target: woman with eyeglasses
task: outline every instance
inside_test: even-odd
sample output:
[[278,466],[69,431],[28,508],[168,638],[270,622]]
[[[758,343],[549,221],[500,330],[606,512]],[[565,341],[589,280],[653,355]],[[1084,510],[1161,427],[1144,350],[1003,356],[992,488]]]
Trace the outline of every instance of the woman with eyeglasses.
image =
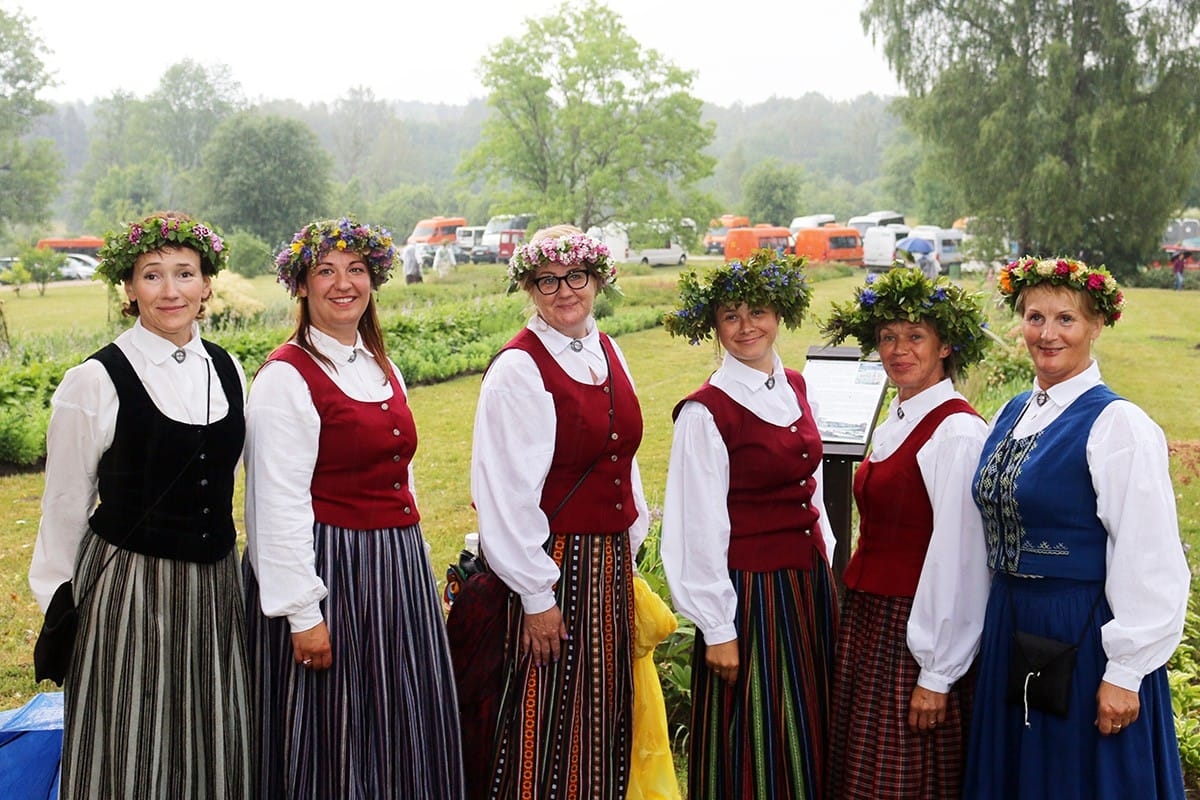
[[648,529],[648,514],[635,455],[642,436],[642,415],[625,360],[615,342],[598,331],[592,312],[597,293],[614,286],[616,271],[606,246],[572,226],[560,225],[539,231],[517,249],[508,266],[509,290],[524,289],[537,311],[493,360],[484,377],[475,420],[472,459],[472,498],[478,514],[481,551],[491,570],[508,586],[508,643],[496,735],[486,730],[479,741],[492,745],[486,754],[464,753],[469,774],[475,758],[486,768],[482,797],[626,798],[632,722],[632,638],[634,557]]

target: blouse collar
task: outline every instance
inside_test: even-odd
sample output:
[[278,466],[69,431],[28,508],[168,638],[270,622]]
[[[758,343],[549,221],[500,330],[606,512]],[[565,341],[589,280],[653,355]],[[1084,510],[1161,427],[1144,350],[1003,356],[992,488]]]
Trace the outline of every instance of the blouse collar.
[[[538,337],[554,357],[560,356],[569,349],[579,353],[579,349],[585,350],[598,355],[602,354],[598,330],[593,317],[589,316],[586,322],[588,332],[584,336],[577,339],[567,336],[551,326],[538,315],[534,315],[529,321],[528,326]],[[576,341],[580,342],[581,348],[577,349],[571,346]]]
[[751,392],[770,391],[774,388],[786,384],[786,377],[781,360],[777,353],[773,352],[773,360],[772,371],[770,375],[766,375],[760,370],[748,366],[726,351],[721,368],[728,378],[742,384]]
[[132,344],[147,357],[150,363],[160,365],[172,359],[181,363],[184,358],[174,358],[175,353],[181,351],[199,358],[208,359],[209,356],[203,345],[199,335],[199,325],[193,321],[190,340],[181,347],[146,328],[139,317],[135,322],[131,334]]
[[[1065,408],[1085,392],[1102,382],[1099,366],[1096,360],[1092,359],[1090,365],[1081,373],[1057,384],[1044,391],[1051,402],[1058,407]],[[1037,396],[1043,392],[1035,377],[1032,388],[1031,402],[1036,401]]]
[[309,338],[312,345],[316,350],[336,364],[351,363],[361,355],[372,358],[371,352],[364,347],[360,332],[356,334],[356,339],[354,345],[349,346],[342,343],[335,338],[310,325],[309,330]]

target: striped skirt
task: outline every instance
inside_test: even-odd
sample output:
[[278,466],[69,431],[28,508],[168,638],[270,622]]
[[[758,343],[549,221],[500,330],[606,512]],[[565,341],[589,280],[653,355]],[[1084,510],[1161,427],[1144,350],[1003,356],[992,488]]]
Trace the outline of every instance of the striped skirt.
[[419,526],[361,532],[318,524],[314,526],[315,565],[329,592],[321,606],[331,639],[332,667],[324,671],[310,671],[295,663],[287,618],[265,618],[260,611],[258,584],[247,559],[244,565],[247,593],[249,648],[263,752],[258,795],[264,800],[303,798],[314,800],[461,800],[463,794],[462,766],[454,685],[439,596]]
[[64,686],[64,731],[60,798],[90,800],[97,798],[250,798],[254,792],[251,777],[255,762],[252,745],[251,704],[245,648],[245,629],[236,549],[218,563],[196,563],[151,557],[116,547],[90,532],[81,546],[75,573],[76,592],[94,585],[81,610],[77,640]]
[[833,689],[828,796],[831,800],[958,800],[962,795],[962,780],[974,684],[974,670],[958,681],[947,696],[946,720],[931,732],[913,733],[907,725],[910,702],[921,669],[907,647],[907,627],[913,599],[847,591],[842,608]]
[[688,791],[691,800],[776,800],[780,798],[821,800],[826,755],[831,676],[838,611],[835,604],[830,568],[822,561],[808,569],[757,573],[731,570],[730,574],[739,603],[734,624],[738,633],[739,669],[737,683],[731,687],[711,673],[706,664],[704,635],[697,631],[693,662]]
[[556,600],[571,638],[563,643],[559,661],[539,668],[519,652],[523,611],[519,600],[510,601],[509,643],[514,643],[506,670],[493,765],[491,798],[530,800],[625,800],[627,789],[632,727],[632,647],[633,589],[628,535],[553,535],[549,553],[562,568],[562,577],[556,588]]

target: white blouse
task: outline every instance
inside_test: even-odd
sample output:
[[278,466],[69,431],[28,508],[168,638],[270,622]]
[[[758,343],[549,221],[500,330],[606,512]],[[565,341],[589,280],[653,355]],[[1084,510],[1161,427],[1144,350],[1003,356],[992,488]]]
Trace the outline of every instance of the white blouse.
[[[29,571],[31,591],[44,612],[58,585],[72,577],[79,547],[88,529],[88,521],[97,503],[99,461],[114,439],[119,403],[116,389],[102,363],[90,359],[66,371],[51,400],[51,415],[47,430],[47,455],[41,520]],[[199,337],[199,325],[193,324],[191,338],[182,348],[150,331],[138,320],[115,340],[157,407],[167,418],[190,425],[222,420],[229,412],[229,403]],[[244,393],[245,380],[241,364],[233,359]],[[180,348],[187,354],[180,363],[171,356]]]
[[[521,597],[524,611],[531,614],[546,611],[555,605],[554,586],[562,572],[542,547],[550,536],[548,519],[540,507],[542,491],[554,455],[556,419],[553,400],[531,355],[512,348],[501,353],[490,366],[482,382],[474,426],[471,473],[471,491],[478,518],[481,548],[492,570]],[[601,384],[607,377],[604,355],[594,320],[588,319],[588,334],[581,339],[582,351],[571,350],[572,341],[535,316],[526,324],[569,376],[580,383]],[[636,456],[632,462],[631,481],[637,516],[629,531],[631,554],[636,571],[636,554],[648,531],[649,515]],[[612,342],[620,367],[629,376],[629,369],[618,346]]]
[[[1110,403],[1096,418],[1087,438],[1086,457],[1097,501],[1097,513],[1108,534],[1106,549],[1106,595],[1115,617],[1101,628],[1102,641],[1108,660],[1103,680],[1131,691],[1138,691],[1142,677],[1166,663],[1181,641],[1190,583],[1190,572],[1180,539],[1174,493],[1170,478],[1167,445],[1162,429],[1132,402],[1120,400]],[[1050,400],[1040,407],[1033,400],[1040,388],[1035,382],[1027,409],[1012,431],[1020,439],[1043,430],[1086,391],[1103,382],[1095,360],[1084,372],[1046,390]]]
[[[272,360],[261,368],[252,383],[247,404],[245,517],[247,532],[246,553],[258,579],[262,612],[269,617],[288,617],[291,632],[307,631],[324,620],[318,603],[327,596],[327,588],[316,572],[313,539],[314,516],[310,489],[318,453],[321,422],[306,381],[290,363]],[[358,337],[354,346],[346,346],[315,328],[310,328],[311,346],[331,360],[334,368],[313,359],[345,395],[357,401],[383,401],[393,394],[380,366]],[[397,367],[388,362],[406,396],[407,388]],[[409,465],[409,488],[416,500],[412,463]]]
[[[700,628],[708,645],[730,641],[738,637],[734,625],[737,600],[729,575],[728,556],[730,529],[727,501],[729,486],[729,453],[709,410],[699,403],[690,400],[683,406],[675,422],[665,493],[662,526],[661,555],[675,608]],[[708,382],[769,424],[787,425],[802,416],[800,406],[787,381],[779,356],[774,357],[773,388],[766,388],[766,376],[726,353],[721,367],[710,378]],[[831,556],[836,542],[823,501],[823,466],[817,466],[814,499],[827,556]],[[818,411],[809,400],[815,418]]]
[[[988,429],[985,420],[971,414],[952,414],[940,423],[928,441],[917,451],[917,463],[933,512],[933,530],[915,594],[907,627],[907,645],[921,669],[917,684],[933,692],[946,693],[970,667],[978,651],[991,580],[980,513],[972,497],[971,485]],[[894,454],[929,412],[952,398],[965,399],[947,378],[901,403],[893,397],[885,420],[874,432],[869,460],[878,463]]]

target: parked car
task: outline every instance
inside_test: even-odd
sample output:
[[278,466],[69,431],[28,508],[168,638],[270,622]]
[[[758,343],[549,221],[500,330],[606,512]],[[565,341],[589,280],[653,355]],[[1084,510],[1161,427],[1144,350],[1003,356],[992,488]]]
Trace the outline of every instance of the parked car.
[[651,247],[638,250],[629,249],[628,254],[628,261],[654,266],[673,265],[682,265],[686,264],[688,254],[678,240],[671,239],[659,247]]
[[59,275],[62,279],[75,280],[92,280],[99,265],[98,259],[88,255],[76,253],[66,253],[66,261],[59,269]]
[[800,229],[817,228],[837,225],[835,215],[828,213],[810,215],[794,217],[788,227],[792,234],[795,236]]
[[875,211],[864,215],[851,217],[847,222],[847,226],[857,229],[864,238],[868,228],[877,226],[884,227],[895,225],[906,225],[903,215],[898,212],[884,210],[886,211]]
[[873,226],[867,229],[863,237],[863,265],[870,269],[879,270],[886,270],[892,267],[895,257],[895,243],[909,233],[909,228],[905,225],[893,223],[885,226]]

